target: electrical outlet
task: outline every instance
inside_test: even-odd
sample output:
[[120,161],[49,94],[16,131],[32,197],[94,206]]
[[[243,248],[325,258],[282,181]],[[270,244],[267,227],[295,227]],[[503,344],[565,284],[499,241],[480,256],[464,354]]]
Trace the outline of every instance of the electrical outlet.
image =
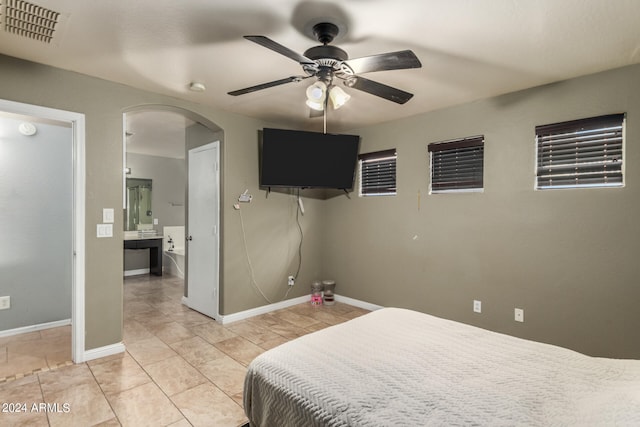
[[292,275],[288,276],[288,286],[294,286],[295,282],[295,280],[294,276],[290,276]]
[[515,321],[520,322],[524,322],[524,310],[519,308],[515,308],[514,313],[514,315]]
[[3,296],[5,297],[0,297],[0,310],[9,309],[10,307],[10,296]]
[[481,313],[482,310],[481,305],[481,301],[477,300],[474,300],[473,303],[473,311],[477,313]]

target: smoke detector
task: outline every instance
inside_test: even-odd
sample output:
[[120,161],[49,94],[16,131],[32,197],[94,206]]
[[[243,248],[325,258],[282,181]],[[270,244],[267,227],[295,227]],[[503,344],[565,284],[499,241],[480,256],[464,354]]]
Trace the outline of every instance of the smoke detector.
[[23,122],[19,124],[18,129],[21,134],[25,136],[32,136],[36,134],[37,130],[36,126],[32,123],[28,122]]
[[202,83],[198,82],[191,82],[188,89],[194,92],[203,92],[206,90],[206,86]]

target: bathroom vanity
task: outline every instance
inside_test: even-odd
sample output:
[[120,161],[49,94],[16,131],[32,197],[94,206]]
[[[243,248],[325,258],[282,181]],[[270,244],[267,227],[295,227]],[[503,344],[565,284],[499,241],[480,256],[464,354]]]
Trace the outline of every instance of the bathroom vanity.
[[132,249],[136,250],[149,249],[149,266],[150,274],[162,276],[163,272],[163,235],[157,235],[153,229],[152,192],[152,180],[141,178],[126,178],[126,185],[127,189],[126,194],[127,198],[125,216],[124,249]]
[[162,276],[163,250],[162,251],[163,240],[163,235],[151,236],[146,236],[132,235],[126,232],[125,231],[124,249],[149,249],[149,262],[150,274]]

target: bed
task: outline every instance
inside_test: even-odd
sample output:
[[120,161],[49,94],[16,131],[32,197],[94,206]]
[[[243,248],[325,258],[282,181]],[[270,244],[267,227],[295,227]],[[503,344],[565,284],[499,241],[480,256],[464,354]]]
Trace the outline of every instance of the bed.
[[405,309],[385,308],[294,340],[261,354],[249,365],[244,386],[244,407],[251,426],[367,426],[488,425],[492,426],[521,425],[640,425],[640,360],[621,360],[590,357],[567,349],[513,337]]

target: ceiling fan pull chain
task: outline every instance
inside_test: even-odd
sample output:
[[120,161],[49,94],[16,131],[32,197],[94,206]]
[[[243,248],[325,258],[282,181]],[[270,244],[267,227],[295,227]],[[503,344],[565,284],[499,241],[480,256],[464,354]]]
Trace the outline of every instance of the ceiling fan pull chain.
[[[323,125],[323,133],[326,134],[327,132],[327,120],[328,100],[329,98],[328,93],[325,96],[324,102],[323,117],[324,124]],[[330,90],[330,88],[327,89]]]

